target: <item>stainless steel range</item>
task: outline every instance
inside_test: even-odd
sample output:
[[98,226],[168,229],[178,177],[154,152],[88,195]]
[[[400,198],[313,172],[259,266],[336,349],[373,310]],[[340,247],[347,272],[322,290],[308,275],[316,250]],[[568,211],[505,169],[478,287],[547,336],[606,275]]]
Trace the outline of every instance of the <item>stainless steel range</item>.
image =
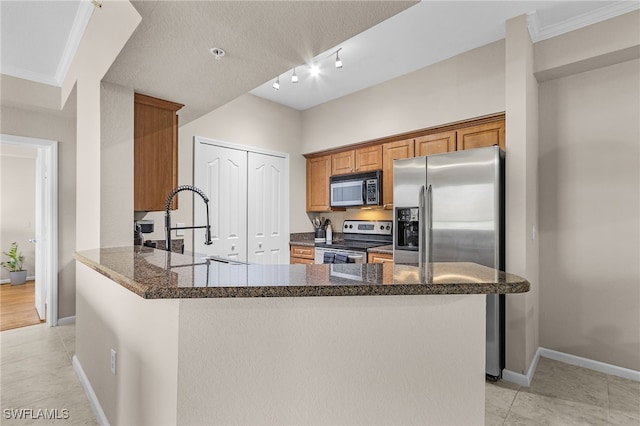
[[342,230],[344,238],[341,240],[334,240],[332,244],[320,243],[315,243],[315,264],[328,263],[367,263],[367,249],[392,244],[393,238],[393,221],[373,221],[345,220],[343,224]]

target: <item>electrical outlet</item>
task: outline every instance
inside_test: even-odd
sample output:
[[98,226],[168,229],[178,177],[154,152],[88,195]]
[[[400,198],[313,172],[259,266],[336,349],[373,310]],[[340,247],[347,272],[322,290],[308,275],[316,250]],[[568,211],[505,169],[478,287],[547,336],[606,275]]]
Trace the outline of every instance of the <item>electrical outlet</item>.
[[111,349],[111,361],[110,365],[111,371],[113,375],[116,375],[116,366],[117,354],[115,350],[113,349]]
[[[176,236],[184,236],[184,229],[179,229],[177,230],[176,231]],[[183,227],[186,225],[183,223],[178,223],[177,222],[176,227]]]

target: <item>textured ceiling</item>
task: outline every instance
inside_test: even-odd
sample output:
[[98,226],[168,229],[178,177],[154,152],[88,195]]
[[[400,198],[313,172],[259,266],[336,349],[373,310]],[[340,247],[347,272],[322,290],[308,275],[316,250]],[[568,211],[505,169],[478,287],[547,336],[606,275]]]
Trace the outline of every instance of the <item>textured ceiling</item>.
[[[236,1],[140,1],[132,3],[142,17],[142,21],[103,80],[127,87],[132,87],[138,92],[185,104],[180,113],[180,123],[184,124],[246,93],[270,79],[359,33],[416,3],[407,1],[274,1],[258,2]],[[217,60],[208,52],[213,46],[226,50],[224,58]]]

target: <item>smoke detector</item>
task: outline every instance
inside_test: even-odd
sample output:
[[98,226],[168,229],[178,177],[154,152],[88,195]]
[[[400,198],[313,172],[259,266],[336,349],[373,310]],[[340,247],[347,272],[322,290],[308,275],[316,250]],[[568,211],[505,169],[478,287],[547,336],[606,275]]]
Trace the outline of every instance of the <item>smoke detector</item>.
[[223,49],[214,47],[210,49],[211,54],[215,57],[214,58],[218,60],[222,58],[226,53]]

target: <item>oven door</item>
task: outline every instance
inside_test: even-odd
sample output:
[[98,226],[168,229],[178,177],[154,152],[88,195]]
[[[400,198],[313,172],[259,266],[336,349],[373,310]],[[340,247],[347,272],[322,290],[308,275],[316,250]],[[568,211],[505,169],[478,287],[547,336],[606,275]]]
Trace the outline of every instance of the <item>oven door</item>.
[[316,247],[315,252],[314,263],[317,264],[351,263],[367,263],[367,259],[366,252],[335,249],[329,249]]
[[335,207],[358,206],[365,205],[365,180],[346,180],[344,181],[331,182],[330,187],[330,206]]

